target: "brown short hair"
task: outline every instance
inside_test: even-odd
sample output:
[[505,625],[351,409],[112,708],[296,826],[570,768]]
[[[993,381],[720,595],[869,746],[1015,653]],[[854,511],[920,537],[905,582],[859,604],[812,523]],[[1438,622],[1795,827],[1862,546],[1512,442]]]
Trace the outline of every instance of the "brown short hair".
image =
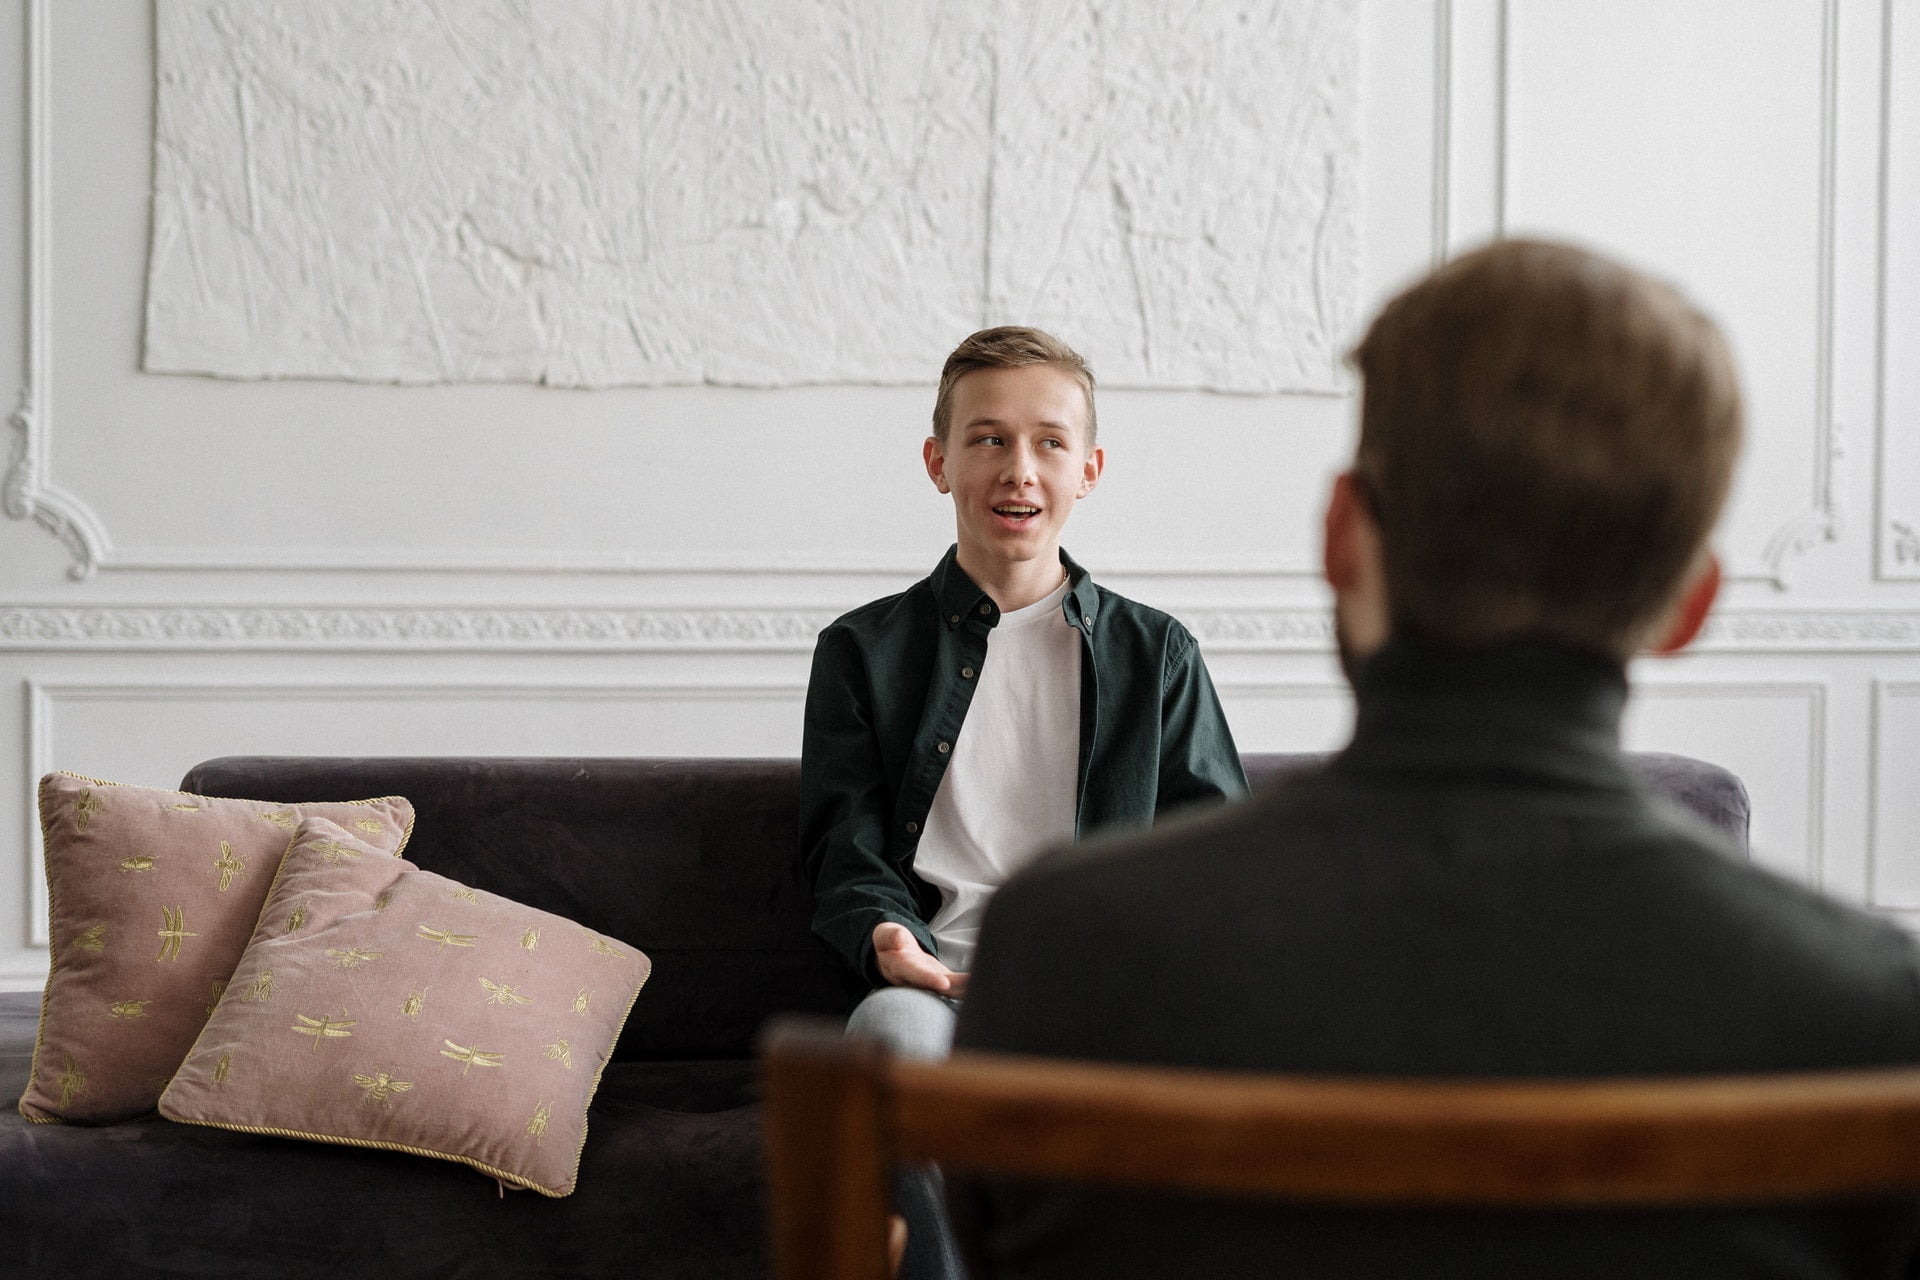
[[1000,326],[976,331],[961,342],[946,359],[942,369],[932,419],[934,437],[944,445],[950,425],[951,407],[954,386],[962,376],[982,368],[1008,368],[1044,364],[1054,366],[1073,376],[1082,386],[1087,406],[1087,447],[1091,450],[1098,434],[1094,404],[1094,377],[1083,358],[1063,342],[1040,329],[1021,326]]
[[1593,253],[1564,244],[1516,240],[1495,243],[1445,265],[1386,304],[1352,356],[1364,381],[1356,475],[1381,527],[1392,630],[1411,639],[1457,646],[1534,633],[1624,658],[1641,646],[1701,550],[1724,503],[1741,434],[1741,402],[1731,356],[1717,326],[1673,287]]

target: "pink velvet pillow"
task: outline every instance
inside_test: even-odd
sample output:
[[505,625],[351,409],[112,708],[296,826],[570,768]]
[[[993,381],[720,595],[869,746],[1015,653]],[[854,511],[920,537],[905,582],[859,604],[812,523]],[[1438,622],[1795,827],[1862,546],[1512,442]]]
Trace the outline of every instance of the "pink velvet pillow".
[[303,822],[267,900],[257,929],[219,1005],[159,1103],[168,1119],[244,1131],[402,1151],[465,1163],[507,1182],[558,1197],[573,1191],[592,1097],[625,1019],[652,966],[645,954],[550,913],[469,887],[386,854],[325,819]]
[[33,1072],[18,1109],[30,1121],[114,1122],[149,1113],[211,1012],[246,945],[276,870],[301,818],[325,814],[383,853],[403,848],[412,828],[412,806],[398,797],[353,802],[288,804],[209,798],[53,772],[39,782],[39,804],[49,896],[50,974],[45,988]]

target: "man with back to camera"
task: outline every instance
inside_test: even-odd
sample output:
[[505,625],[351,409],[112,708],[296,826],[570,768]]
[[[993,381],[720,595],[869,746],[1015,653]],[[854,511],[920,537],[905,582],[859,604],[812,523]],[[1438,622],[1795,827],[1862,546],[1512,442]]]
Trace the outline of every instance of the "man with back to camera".
[[[1148,823],[1175,807],[1244,793],[1247,784],[1222,711],[1194,638],[1175,619],[1098,586],[1060,547],[1063,525],[1103,473],[1090,370],[1074,350],[1037,329],[1004,325],[969,335],[946,359],[922,456],[929,478],[954,504],[957,541],[927,579],[837,619],[818,638],[807,696],[801,772],[801,850],[816,895],[815,929],[874,990],[855,1008],[848,1030],[883,1038],[896,1053],[932,1059],[947,1055],[982,911],[997,886],[1041,848],[1100,828]],[[957,1264],[924,1179],[912,1178],[898,1191],[911,1231],[904,1275],[949,1274]]]
[[[1364,385],[1354,465],[1336,480],[1325,518],[1325,573],[1358,713],[1351,743],[1324,766],[1225,810],[1044,855],[1002,889],[989,909],[956,1042],[962,1047],[1126,1062],[1333,1074],[1562,1077],[1789,1070],[1920,1062],[1920,960],[1900,929],[1749,864],[1731,842],[1639,785],[1618,749],[1630,656],[1681,648],[1699,629],[1719,584],[1707,540],[1724,501],[1740,436],[1740,400],[1730,355],[1714,325],[1673,288],[1571,245],[1509,240],[1446,264],[1387,304],[1354,354]],[[962,1236],[981,1276],[1885,1276],[1907,1273],[1920,1218],[1914,1204],[1530,1213],[1282,1207],[966,1183],[951,1192]]]

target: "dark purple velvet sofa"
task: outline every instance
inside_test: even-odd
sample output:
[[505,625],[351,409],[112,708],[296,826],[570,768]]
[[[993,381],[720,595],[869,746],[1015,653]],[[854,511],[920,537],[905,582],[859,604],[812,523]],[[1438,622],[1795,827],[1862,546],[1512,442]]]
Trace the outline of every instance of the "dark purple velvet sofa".
[[[795,760],[397,758],[231,758],[207,761],[188,772],[181,789],[201,794],[292,801],[406,794],[418,814],[407,857],[451,877],[570,917],[645,950],[655,963],[596,1096],[576,1194],[560,1200],[509,1192],[466,1167],[399,1154],[232,1133],[151,1118],[103,1128],[29,1125],[10,1108],[0,1118],[0,1268],[20,1276],[399,1277],[629,1276],[655,1280],[719,1280],[766,1275],[752,1043],[761,1025],[776,1012],[845,1013],[861,993],[810,931],[811,897],[797,869]],[[1677,756],[1635,756],[1648,780],[1745,844],[1748,800],[1739,780],[1720,768]],[[0,995],[0,1092],[17,1099],[30,1069],[38,995]],[[1313,764],[1315,757],[1266,755],[1246,759],[1254,783]]]

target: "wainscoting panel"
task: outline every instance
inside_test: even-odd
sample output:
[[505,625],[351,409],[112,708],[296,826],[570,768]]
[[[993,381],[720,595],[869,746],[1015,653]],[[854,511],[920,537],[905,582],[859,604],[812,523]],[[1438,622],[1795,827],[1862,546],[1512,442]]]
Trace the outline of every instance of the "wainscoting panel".
[[1873,906],[1906,911],[1920,911],[1920,681],[1877,681],[1874,690],[1874,753],[1872,771],[1872,806],[1869,845],[1869,893]]

